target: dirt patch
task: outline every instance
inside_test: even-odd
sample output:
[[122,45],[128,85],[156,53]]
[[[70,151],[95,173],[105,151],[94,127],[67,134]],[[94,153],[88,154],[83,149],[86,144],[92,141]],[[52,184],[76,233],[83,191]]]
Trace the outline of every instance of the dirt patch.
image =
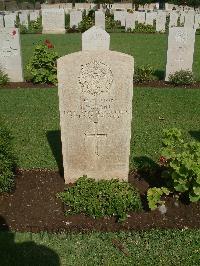
[[[0,230],[6,230],[35,232],[44,231],[52,232],[71,231],[108,231],[131,230],[139,230],[155,228],[200,228],[200,203],[192,203],[188,205],[180,202],[176,205],[173,198],[168,198],[166,205],[167,207],[167,212],[164,216],[158,211],[145,211],[137,213],[132,212],[124,223],[117,223],[115,218],[108,218],[108,217],[96,219],[91,218],[83,214],[68,216],[64,216],[64,208],[60,200],[56,198],[56,193],[63,191],[65,185],[63,179],[58,172],[43,170],[38,170],[22,171],[17,172],[16,181],[16,187],[15,191],[9,194],[5,193],[0,194]],[[139,190],[143,199],[149,185],[145,180],[132,173],[129,178]]]

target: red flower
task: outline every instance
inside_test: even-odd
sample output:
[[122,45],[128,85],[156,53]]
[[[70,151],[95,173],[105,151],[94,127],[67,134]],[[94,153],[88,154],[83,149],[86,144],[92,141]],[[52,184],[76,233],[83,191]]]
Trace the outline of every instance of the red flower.
[[167,158],[166,158],[163,156],[162,155],[159,159],[159,161],[160,165],[164,165],[163,166],[167,164],[168,161]]
[[45,40],[44,44],[48,47],[48,49],[54,48],[53,44],[48,40]]
[[16,35],[16,30],[13,30],[12,34],[13,36]]

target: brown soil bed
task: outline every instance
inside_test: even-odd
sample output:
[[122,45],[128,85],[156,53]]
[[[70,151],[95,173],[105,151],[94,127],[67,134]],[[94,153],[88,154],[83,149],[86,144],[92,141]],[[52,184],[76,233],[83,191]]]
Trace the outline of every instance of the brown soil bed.
[[[19,89],[23,88],[32,89],[42,88],[42,89],[55,87],[55,85],[51,84],[35,84],[31,82],[11,82],[5,85],[0,85],[0,89],[4,89],[2,88],[9,89]],[[145,83],[134,84],[135,87],[146,87],[161,88],[165,89],[166,88],[172,88],[176,87],[174,85],[164,81],[165,80],[159,80],[161,81],[156,80],[158,81],[153,81]],[[198,89],[200,89],[200,82],[196,82],[196,83],[192,85],[178,86],[178,88]]]
[[[186,204],[179,202],[177,207],[173,198],[168,198],[166,203],[167,209],[167,213],[163,215],[158,210],[154,211],[143,211],[139,213],[130,213],[128,219],[123,223],[117,223],[114,217],[109,219],[109,217],[94,219],[83,214],[68,216],[64,216],[64,208],[60,200],[56,198],[56,193],[64,190],[64,181],[58,172],[43,170],[36,170],[24,171],[20,170],[17,174],[16,179],[16,190],[9,194],[5,193],[0,194],[0,230],[6,230],[34,232],[45,231],[51,232],[74,231],[108,231],[131,230],[139,230],[155,228],[200,228],[200,203],[196,203]],[[134,173],[130,174],[130,180],[139,190],[143,199],[149,185],[146,181]]]

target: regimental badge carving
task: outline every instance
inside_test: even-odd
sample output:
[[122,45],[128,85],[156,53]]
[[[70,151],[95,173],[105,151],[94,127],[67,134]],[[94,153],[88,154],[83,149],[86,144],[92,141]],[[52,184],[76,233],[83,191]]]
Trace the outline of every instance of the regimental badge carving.
[[81,66],[81,72],[79,78],[79,82],[81,86],[82,93],[87,94],[88,94],[95,97],[101,94],[109,92],[110,89],[113,81],[113,75],[111,70],[109,66],[102,62],[101,61],[93,60],[93,61]]
[[175,38],[177,43],[180,43],[185,44],[187,40],[187,36],[188,38],[187,34],[188,33],[186,33],[181,30],[182,31],[177,31]]

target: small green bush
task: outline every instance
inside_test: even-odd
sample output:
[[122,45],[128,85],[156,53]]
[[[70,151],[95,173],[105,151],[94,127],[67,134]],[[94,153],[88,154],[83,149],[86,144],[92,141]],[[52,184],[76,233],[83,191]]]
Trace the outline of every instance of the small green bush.
[[0,68],[0,85],[5,85],[9,82],[9,78],[7,74],[5,74]]
[[75,184],[71,187],[67,188],[66,191],[59,193],[58,196],[70,209],[66,214],[74,214],[83,212],[93,217],[113,216],[117,217],[119,221],[125,220],[129,211],[141,210],[142,208],[141,200],[138,192],[128,183],[113,179],[111,180],[104,180],[96,181],[85,176],[79,178]]
[[164,131],[163,146],[161,151],[162,159],[162,168],[163,166],[162,176],[166,184],[170,190],[180,193],[184,193],[188,195],[190,201],[195,202],[200,200],[200,143],[196,141],[186,142],[182,139],[182,135],[180,130],[175,128]]
[[78,30],[83,33],[84,32],[93,26],[94,26],[95,22],[94,23],[94,18],[92,16],[86,15],[88,16],[85,16],[81,22],[80,22],[78,26]]
[[136,29],[132,29],[132,32],[135,33],[155,33],[156,31],[155,27],[151,25],[146,25],[142,23],[136,23],[135,28]]
[[133,77],[135,83],[142,83],[151,81],[155,79],[154,74],[153,76],[154,72],[154,71],[152,67],[148,65],[145,65],[141,66],[137,66],[135,70],[134,77],[134,79]]
[[57,70],[56,61],[58,58],[58,54],[53,50],[54,46],[52,45],[50,41],[46,40],[44,44],[40,44],[36,45],[33,56],[31,58],[27,66],[27,72],[28,70],[30,76],[30,80],[34,83],[44,83],[57,84]]
[[0,124],[0,192],[7,192],[11,190],[13,188],[14,184],[14,172],[16,165],[16,159],[13,152],[12,141],[12,137],[10,133],[6,130],[2,124],[1,122]]
[[181,85],[189,85],[194,83],[193,73],[191,71],[187,70],[181,70],[174,73],[175,74],[170,74],[169,77],[169,82],[176,86]]
[[161,200],[161,198],[165,193],[165,195],[169,195],[170,192],[168,188],[164,187],[159,188],[155,187],[148,189],[147,194],[147,198],[149,207],[151,210],[155,210],[159,205],[164,205],[165,203],[165,201]]
[[42,18],[40,17],[35,21],[30,21],[29,26],[28,33],[32,33],[34,34],[38,33],[42,33]]

